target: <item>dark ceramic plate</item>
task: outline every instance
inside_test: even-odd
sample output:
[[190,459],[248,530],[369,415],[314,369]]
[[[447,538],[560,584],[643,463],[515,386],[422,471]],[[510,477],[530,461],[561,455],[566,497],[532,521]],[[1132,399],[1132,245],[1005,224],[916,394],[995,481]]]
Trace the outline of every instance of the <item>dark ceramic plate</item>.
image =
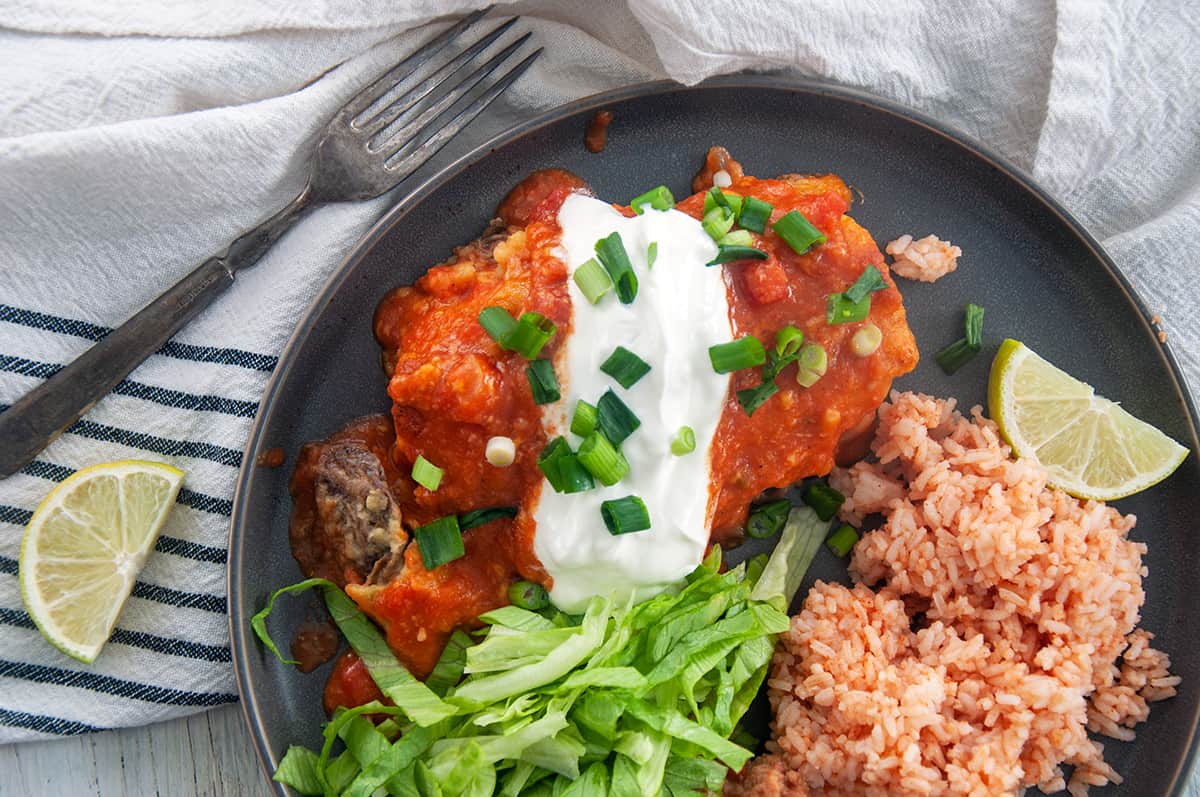
[[[807,172],[837,172],[862,195],[850,212],[882,243],[908,232],[947,237],[964,250],[958,271],[935,284],[902,283],[912,329],[924,355],[918,370],[897,382],[899,388],[957,397],[964,408],[983,401],[990,358],[1002,337],[1016,337],[1192,449],[1193,454],[1169,480],[1117,506],[1140,517],[1132,536],[1149,544],[1144,621],[1184,680],[1177,698],[1158,704],[1133,743],[1105,740],[1106,756],[1125,779],[1125,787],[1094,790],[1092,794],[1181,795],[1190,768],[1200,695],[1200,617],[1193,594],[1200,565],[1193,525],[1200,512],[1200,463],[1196,413],[1172,356],[1157,340],[1143,305],[1094,240],[1036,185],[997,157],[926,118],[860,93],[830,86],[768,78],[732,77],[689,89],[665,82],[639,86],[584,99],[523,124],[458,160],[396,207],[355,247],[297,327],[266,392],[247,448],[232,520],[229,583],[232,641],[240,693],[261,760],[270,772],[291,742],[314,746],[324,717],[319,701],[328,666],[308,676],[278,663],[255,641],[248,622],[273,589],[301,578],[287,546],[288,478],[294,455],[304,442],[325,436],[354,416],[388,409],[384,380],[370,326],[373,307],[389,288],[409,282],[481,232],[503,194],[529,171],[547,167],[563,167],[584,177],[601,197],[623,201],[661,182],[683,197],[710,144],[724,144],[755,175]],[[986,306],[985,352],[951,378],[942,374],[930,355],[960,335],[962,306],[969,300]],[[614,112],[608,147],[599,155],[583,147],[584,125],[598,107]],[[307,609],[293,599],[272,620],[282,638],[298,625]],[[822,551],[809,577],[845,580],[844,565]],[[280,446],[289,454],[288,468],[254,467],[258,452]]]

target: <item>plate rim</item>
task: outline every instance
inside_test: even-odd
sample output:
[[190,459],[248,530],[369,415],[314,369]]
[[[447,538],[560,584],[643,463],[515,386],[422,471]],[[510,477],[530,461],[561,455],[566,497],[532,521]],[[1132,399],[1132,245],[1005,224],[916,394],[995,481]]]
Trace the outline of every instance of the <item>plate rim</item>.
[[[689,86],[669,79],[641,82],[596,93],[551,108],[496,133],[460,155],[398,198],[350,248],[311,300],[287,340],[265,387],[248,436],[234,489],[227,541],[226,587],[231,654],[242,717],[252,737],[259,766],[276,794],[286,797],[290,791],[270,778],[278,762],[269,748],[256,699],[248,686],[249,652],[253,643],[248,628],[241,569],[241,542],[245,536],[245,502],[267,418],[271,414],[284,378],[329,299],[353,273],[357,264],[404,215],[454,177],[502,147],[567,118],[610,104],[669,93],[701,92],[712,89],[743,89],[785,91],[835,99],[884,113],[921,127],[993,168],[1037,200],[1062,225],[1083,244],[1092,259],[1102,267],[1137,312],[1144,331],[1155,337],[1151,312],[1130,281],[1095,238],[1047,189],[1006,157],[971,136],[923,112],[867,91],[820,80],[777,74],[733,74],[713,77]],[[1200,416],[1193,395],[1169,341],[1159,341],[1159,349],[1177,394],[1181,396],[1191,451],[1200,452]],[[1186,750],[1172,775],[1169,797],[1181,797],[1197,766],[1200,704],[1199,700],[1192,710]]]

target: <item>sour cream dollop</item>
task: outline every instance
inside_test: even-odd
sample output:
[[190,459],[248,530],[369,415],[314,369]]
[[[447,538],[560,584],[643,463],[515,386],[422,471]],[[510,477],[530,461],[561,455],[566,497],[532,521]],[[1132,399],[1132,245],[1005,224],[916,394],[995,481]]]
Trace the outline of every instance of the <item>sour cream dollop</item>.
[[[557,217],[562,231],[561,255],[571,272],[595,255],[595,242],[618,231],[640,283],[637,298],[630,304],[621,304],[611,292],[593,306],[569,279],[574,329],[560,352],[556,370],[565,385],[563,401],[545,407],[543,422],[549,436],[566,435],[574,450],[581,441],[568,433],[571,414],[579,398],[593,404],[611,388],[641,420],[642,424],[620,447],[630,465],[630,474],[613,486],[572,494],[558,494],[546,482],[534,514],[536,525],[534,551],[553,580],[551,598],[563,611],[581,611],[592,596],[642,600],[657,594],[689,573],[702,560],[708,542],[710,448],[723,406],[729,377],[713,372],[706,349],[731,338],[727,292],[721,268],[704,266],[718,251],[698,221],[678,211],[646,209],[642,215],[628,219],[601,200],[574,193],[564,201]],[[640,496],[649,510],[651,529],[616,536],[609,533],[600,514],[601,502],[630,495]],[[652,366],[649,373],[627,390],[599,369],[618,345],[629,349]],[[692,453],[677,457],[670,452],[671,439],[684,424],[693,428],[698,446]],[[648,251],[653,242],[658,250],[652,267],[648,265]]]

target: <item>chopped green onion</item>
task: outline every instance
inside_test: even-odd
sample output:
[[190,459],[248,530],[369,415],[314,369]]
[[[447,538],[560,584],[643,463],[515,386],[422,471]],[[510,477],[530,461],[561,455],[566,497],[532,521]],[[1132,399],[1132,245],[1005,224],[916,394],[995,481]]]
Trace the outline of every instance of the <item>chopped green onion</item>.
[[569,454],[558,459],[558,468],[563,488],[561,492],[571,494],[588,491],[596,487],[592,476],[579,459],[577,454]]
[[746,368],[755,367],[763,364],[766,360],[766,354],[761,342],[753,336],[746,336],[730,342],[716,345],[709,347],[708,352],[713,370],[719,374],[729,373]]
[[760,234],[764,232],[766,224],[774,209],[773,204],[748,196],[744,198],[738,220],[741,227]]
[[607,440],[615,446],[618,446],[641,425],[641,421],[630,409],[612,390],[607,390],[598,401],[597,427]]
[[773,380],[762,383],[756,387],[737,391],[736,398],[749,418],[757,409],[780,389]]
[[969,361],[978,353],[978,349],[972,347],[965,337],[956,341],[937,353],[934,358],[938,364],[947,375],[953,374]]
[[849,300],[845,293],[828,294],[826,318],[829,325],[858,322],[865,320],[869,314],[871,302],[869,294],[865,296],[857,303]]
[[638,293],[638,281],[619,233],[614,232],[596,243],[595,250],[601,263],[607,271],[615,287],[617,296],[621,303],[630,304]]
[[718,244],[727,247],[737,246],[746,247],[753,247],[754,239],[750,232],[746,230],[733,230],[719,239]]
[[651,525],[647,507],[640,497],[630,495],[619,499],[601,502],[601,514],[608,530],[613,536],[650,529]]
[[703,211],[705,215],[715,207],[720,207],[729,210],[735,218],[739,215],[743,201],[743,197],[739,195],[724,192],[719,186],[715,186],[706,194]]
[[596,428],[597,420],[597,407],[581,399],[577,403],[571,420],[570,431],[580,437],[587,437]]
[[776,334],[775,345],[775,351],[779,356],[789,357],[798,353],[804,340],[804,333],[799,329],[793,325],[789,324],[780,329]]
[[734,214],[728,208],[720,207],[715,207],[710,211],[706,212],[702,220],[702,229],[715,241],[721,240],[723,236],[731,230],[735,221]]
[[827,538],[826,543],[827,547],[837,556],[844,557],[849,554],[853,547],[859,541],[859,536],[856,530],[848,524],[842,524]]
[[887,289],[887,285],[878,269],[873,265],[868,265],[857,279],[844,293],[845,297],[851,302],[856,304],[871,293]]
[[718,244],[718,253],[715,258],[705,264],[709,266],[750,259],[763,260],[768,258],[768,254],[764,251],[748,246]]
[[965,336],[951,344],[935,355],[935,359],[946,374],[953,374],[977,354],[981,348],[982,340],[982,327],[984,310],[981,306],[971,303],[966,306],[965,325]]
[[651,366],[634,353],[622,346],[617,346],[613,353],[601,364],[600,370],[611,377],[626,389],[630,388],[651,370]]
[[499,344],[502,348],[506,348],[504,342],[516,327],[518,322],[505,308],[497,306],[490,306],[483,309],[478,316],[478,321],[492,339]]
[[972,303],[966,304],[965,317],[965,337],[969,345],[970,345],[978,351],[982,345],[982,329],[984,312],[984,308]]
[[581,444],[577,456],[580,463],[598,480],[606,487],[617,483],[629,473],[630,467],[624,456],[599,432],[593,432]]
[[458,516],[459,531],[466,531],[502,518],[515,518],[518,513],[518,508],[514,506],[498,506],[466,512]]
[[671,453],[677,456],[682,456],[694,451],[696,447],[696,440],[694,431],[690,426],[684,425],[678,429],[670,444]]
[[585,262],[574,271],[573,278],[580,291],[591,304],[595,304],[612,289],[613,283],[608,273],[596,259],[592,258]]
[[537,461],[538,466],[556,492],[569,494],[589,490],[595,486],[591,475],[579,461],[576,454],[572,452],[565,438],[559,436],[550,441],[543,449]]
[[832,519],[846,499],[841,493],[821,481],[814,481],[807,486],[802,493],[802,500],[815,511],[821,520],[827,522]]
[[882,332],[878,326],[872,323],[868,323],[855,332],[851,340],[851,348],[854,354],[859,357],[867,357],[873,354],[880,347],[882,340]]
[[747,522],[746,531],[751,538],[761,539],[772,537],[782,529],[793,506],[787,498],[759,505],[752,509]]
[[554,322],[537,312],[525,312],[521,316],[516,325],[505,337],[500,343],[503,347],[521,354],[525,359],[532,360],[536,359],[543,348],[555,334],[556,328]]
[[549,605],[549,597],[546,590],[542,585],[528,581],[518,581],[509,586],[508,595],[510,603],[520,608],[532,611],[537,611]]
[[516,454],[515,442],[510,437],[497,435],[489,438],[485,445],[485,459],[491,465],[502,468],[511,466],[515,460]]
[[796,380],[803,387],[811,387],[826,373],[828,359],[824,347],[818,343],[809,343],[804,346],[799,353],[797,360],[797,369]]
[[656,241],[649,243],[647,251],[647,268],[652,269],[657,259],[658,251],[658,245]]
[[630,206],[637,215],[641,215],[646,205],[658,210],[667,210],[675,206],[674,196],[666,186],[660,185],[631,200]]
[[533,361],[526,370],[526,375],[530,385],[535,403],[541,405],[558,401],[561,397],[561,393],[554,369],[552,361],[545,359]]
[[418,455],[412,467],[411,475],[414,481],[432,492],[437,490],[444,474],[444,470],[435,465],[426,459],[422,455]]
[[457,516],[449,515],[438,519],[429,524],[416,528],[413,533],[425,568],[431,570],[463,556],[466,552]]
[[798,254],[806,254],[814,245],[826,242],[826,236],[802,215],[797,210],[791,210],[771,225],[773,230]]

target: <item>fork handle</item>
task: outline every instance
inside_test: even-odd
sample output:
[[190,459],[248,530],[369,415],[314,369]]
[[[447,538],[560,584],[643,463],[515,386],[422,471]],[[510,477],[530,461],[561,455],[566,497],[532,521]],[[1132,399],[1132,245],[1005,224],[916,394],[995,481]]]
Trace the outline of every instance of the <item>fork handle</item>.
[[254,264],[287,229],[291,227],[311,202],[311,193],[307,188],[292,203],[259,226],[235,240],[224,255],[208,259],[180,281],[39,386],[30,391],[0,415],[0,479],[8,477],[33,460],[56,437],[79,418],[132,371],[234,283],[236,271]]

